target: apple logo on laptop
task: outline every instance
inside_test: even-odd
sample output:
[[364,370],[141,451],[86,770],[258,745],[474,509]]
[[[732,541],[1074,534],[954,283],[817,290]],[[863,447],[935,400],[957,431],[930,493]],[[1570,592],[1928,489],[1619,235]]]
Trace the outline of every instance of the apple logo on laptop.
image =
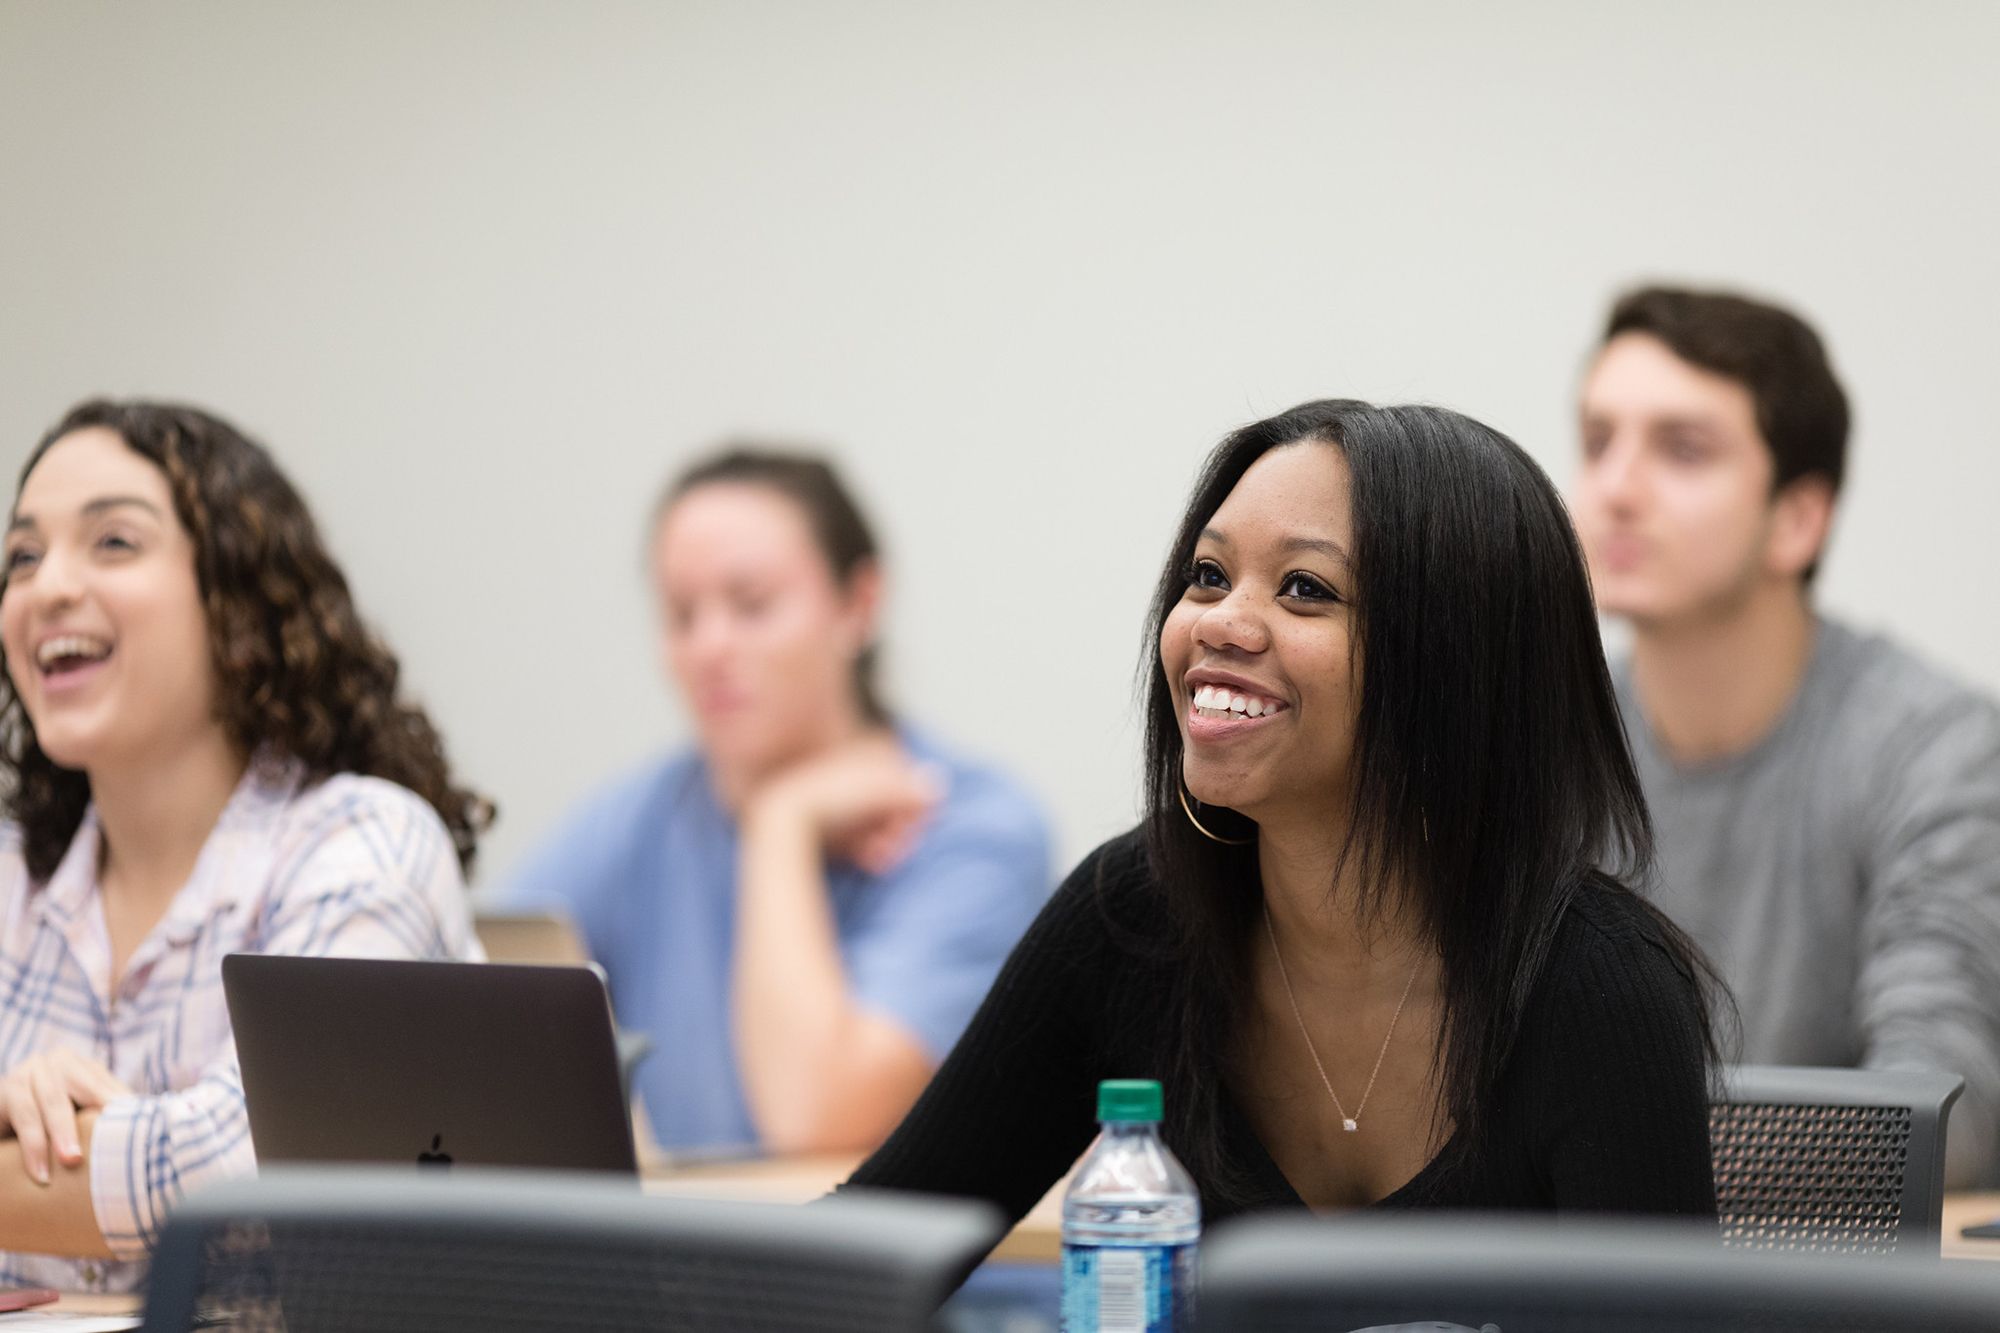
[[453,1160],[451,1155],[441,1151],[441,1133],[434,1135],[429,1151],[421,1152],[417,1158],[417,1164],[421,1167],[443,1168],[452,1164]]

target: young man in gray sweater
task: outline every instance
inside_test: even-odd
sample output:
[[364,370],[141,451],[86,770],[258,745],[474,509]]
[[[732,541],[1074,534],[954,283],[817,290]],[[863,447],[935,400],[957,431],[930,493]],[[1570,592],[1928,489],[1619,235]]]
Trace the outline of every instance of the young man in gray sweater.
[[1841,485],[1849,418],[1846,400],[1814,332],[1790,312],[1732,295],[1652,288],[1618,301],[1586,377],[1581,401],[1582,462],[1572,499],[1601,610],[1631,623],[1632,651],[1613,673],[1658,835],[1657,903],[1698,940],[1732,988],[1743,1019],[1742,1060],[1759,1063],[1943,1069],[1966,1079],[1948,1130],[1947,1185],[1962,1188],[1993,1179],[2000,1142],[2000,709],[1896,645],[1815,614],[1809,594]]

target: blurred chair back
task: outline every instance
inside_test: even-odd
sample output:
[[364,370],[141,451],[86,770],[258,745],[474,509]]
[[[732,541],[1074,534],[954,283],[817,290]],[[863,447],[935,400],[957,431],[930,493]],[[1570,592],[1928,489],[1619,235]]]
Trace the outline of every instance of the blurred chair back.
[[1268,1216],[1223,1226],[1204,1246],[1197,1326],[1204,1333],[1341,1333],[1351,1330],[1496,1330],[1500,1333],[1834,1333],[1989,1333],[2000,1325],[2000,1265],[1922,1263],[1904,1257],[1860,1264],[1832,1255],[1725,1250],[1706,1224],[1507,1216],[1335,1220]]
[[233,1333],[525,1333],[557,1329],[788,1332],[792,1330],[910,1330],[926,1328],[935,1308],[1002,1233],[1000,1216],[984,1205],[951,1200],[848,1196],[806,1206],[646,1197],[631,1185],[557,1173],[285,1168],[193,1196],[171,1215],[155,1249],[145,1311],[145,1333],[177,1333],[218,1322]]
[[1957,1076],[1921,1071],[1881,1071],[1744,1065],[1725,1070],[1725,1093],[1710,1108],[1711,1145],[1724,1244],[1731,1247],[1938,1256],[1941,1228],[1946,1112],[1964,1085]]

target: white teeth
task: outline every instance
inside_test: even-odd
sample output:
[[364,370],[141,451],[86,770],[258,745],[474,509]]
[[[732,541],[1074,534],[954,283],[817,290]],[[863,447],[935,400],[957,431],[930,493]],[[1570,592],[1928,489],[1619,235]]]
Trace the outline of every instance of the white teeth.
[[108,655],[109,645],[105,641],[87,636],[66,635],[46,640],[37,650],[36,657],[38,665],[45,669],[51,666],[59,659],[77,657],[95,659]]
[[1219,686],[1203,684],[1194,690],[1191,703],[1198,712],[1211,717],[1240,717],[1255,718],[1276,713],[1283,707],[1278,701],[1250,695],[1239,694]]

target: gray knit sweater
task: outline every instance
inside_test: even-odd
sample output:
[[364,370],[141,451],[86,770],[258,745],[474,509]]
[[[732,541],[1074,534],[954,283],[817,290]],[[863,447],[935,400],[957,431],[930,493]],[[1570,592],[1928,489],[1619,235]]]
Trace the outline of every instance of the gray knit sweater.
[[1991,1181],[2000,1162],[2000,709],[1886,640],[1821,619],[1809,670],[1787,712],[1769,735],[1744,753],[1684,768],[1668,759],[1635,699],[1628,662],[1613,672],[1638,768],[1657,827],[1659,861],[1654,900],[1695,938],[1728,981],[1742,1012],[1745,1062],[1942,1069],[1963,1076],[1967,1087],[1949,1122],[1947,1184],[1959,1188]]

